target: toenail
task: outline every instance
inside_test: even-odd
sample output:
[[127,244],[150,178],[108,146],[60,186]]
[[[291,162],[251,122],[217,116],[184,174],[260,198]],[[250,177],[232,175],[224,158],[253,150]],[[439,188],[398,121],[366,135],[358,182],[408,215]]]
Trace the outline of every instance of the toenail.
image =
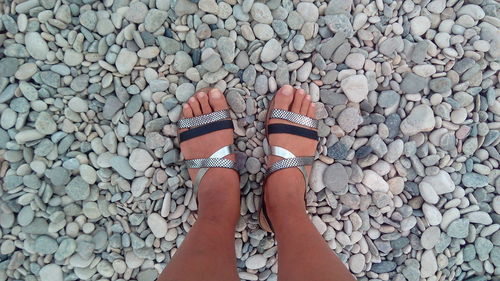
[[194,102],[197,100],[193,97],[190,97],[189,100],[189,102]]
[[292,91],[286,89],[285,88],[282,92],[283,95],[288,96],[292,95]]
[[199,92],[197,93],[198,97],[204,97],[205,95],[205,93],[203,92]]

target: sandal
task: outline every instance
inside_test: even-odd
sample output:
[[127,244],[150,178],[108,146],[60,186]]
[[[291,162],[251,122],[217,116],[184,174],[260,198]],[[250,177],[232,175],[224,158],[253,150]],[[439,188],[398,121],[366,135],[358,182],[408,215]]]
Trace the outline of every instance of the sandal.
[[[312,129],[316,129],[318,126],[318,120],[316,120],[307,116],[286,110],[274,108],[274,98],[272,99],[266,119],[266,136],[269,140],[269,134],[285,133],[312,139],[317,140],[318,136],[317,131]],[[296,167],[300,170],[304,178],[306,186],[308,185],[308,174],[305,166],[312,165],[315,156],[296,156],[291,151],[279,146],[273,146],[269,144],[271,155],[277,156],[283,158],[283,159],[273,163],[268,169],[265,175],[264,185],[261,199],[261,206],[259,214],[259,223],[262,229],[266,230],[268,232],[273,232],[273,227],[266,210],[265,197],[265,189],[266,179],[273,173],[283,169]],[[299,125],[311,128],[311,129],[287,124],[269,124],[269,120],[274,118],[285,120]]]
[[[178,122],[179,129],[189,129],[179,133],[179,143],[207,134],[217,131],[227,129],[234,129],[231,118],[229,109],[225,109],[194,117],[181,119]],[[197,192],[201,181],[210,168],[226,168],[238,171],[236,162],[230,159],[223,158],[233,153],[233,145],[229,145],[221,147],[207,158],[186,159],[185,162],[187,169],[199,169],[193,181],[193,192]]]

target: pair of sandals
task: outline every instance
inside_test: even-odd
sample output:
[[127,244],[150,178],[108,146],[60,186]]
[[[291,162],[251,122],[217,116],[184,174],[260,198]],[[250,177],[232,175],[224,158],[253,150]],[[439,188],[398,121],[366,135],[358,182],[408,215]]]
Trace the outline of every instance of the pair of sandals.
[[[318,125],[318,121],[307,116],[286,110],[275,108],[273,98],[266,119],[266,138],[271,134],[289,134],[316,140],[318,139],[317,129]],[[179,129],[188,129],[179,134],[179,141],[182,142],[207,134],[217,131],[227,129],[233,129],[233,124],[231,118],[229,109],[226,109],[190,118],[186,118],[179,120],[178,125]],[[196,192],[202,179],[210,168],[224,168],[237,170],[237,164],[233,161],[224,157],[233,153],[233,148],[231,144],[220,148],[207,158],[189,159],[184,161],[188,169],[199,169],[193,181],[193,187]],[[303,175],[306,187],[308,183],[308,174],[305,166],[311,166],[315,158],[312,156],[296,156],[290,151],[282,147],[270,145],[270,154],[281,158],[281,160],[273,163],[267,170],[265,176],[266,180],[271,174],[283,169],[292,168],[298,168]],[[263,191],[261,202],[261,207],[259,213],[259,223],[261,228],[269,232],[273,232],[273,227],[266,210],[266,206],[264,196],[265,188]],[[301,126],[286,124],[269,124],[269,120],[274,118],[285,120]]]

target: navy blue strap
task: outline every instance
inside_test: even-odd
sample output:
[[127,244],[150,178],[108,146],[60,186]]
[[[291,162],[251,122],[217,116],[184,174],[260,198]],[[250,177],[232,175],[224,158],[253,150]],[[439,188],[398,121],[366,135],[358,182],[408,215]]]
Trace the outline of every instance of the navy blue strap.
[[267,129],[268,134],[274,134],[283,133],[295,135],[304,137],[316,140],[318,139],[318,136],[317,131],[305,128],[287,124],[271,124],[269,125],[268,126],[268,131]]
[[220,121],[219,121],[208,124],[202,126],[187,130],[187,131],[180,133],[180,142],[186,141],[193,138],[207,134],[213,132],[220,130],[227,129],[233,129],[233,124],[231,120],[222,120]]

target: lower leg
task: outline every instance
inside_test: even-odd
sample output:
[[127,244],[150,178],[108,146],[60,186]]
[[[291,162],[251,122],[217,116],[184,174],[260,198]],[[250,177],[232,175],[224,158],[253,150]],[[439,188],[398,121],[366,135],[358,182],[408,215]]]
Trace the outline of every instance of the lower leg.
[[329,247],[323,238],[316,229],[305,212],[304,191],[302,175],[297,171],[289,174],[287,177],[277,177],[273,178],[272,176],[268,179],[266,193],[266,201],[268,208],[268,213],[274,229],[278,244],[278,253],[279,279],[289,281],[300,281],[304,280],[313,281],[340,281],[355,280],[351,274],[341,261]]
[[[229,177],[227,172],[222,169],[210,169],[203,179],[203,185],[199,191],[199,217],[171,261],[160,276],[158,281],[197,281],[201,280],[214,281],[226,280],[231,281],[240,280],[236,271],[236,260],[234,244],[234,231],[239,213],[239,192],[238,175],[233,171]],[[224,178],[224,184],[220,185],[220,178]]]

